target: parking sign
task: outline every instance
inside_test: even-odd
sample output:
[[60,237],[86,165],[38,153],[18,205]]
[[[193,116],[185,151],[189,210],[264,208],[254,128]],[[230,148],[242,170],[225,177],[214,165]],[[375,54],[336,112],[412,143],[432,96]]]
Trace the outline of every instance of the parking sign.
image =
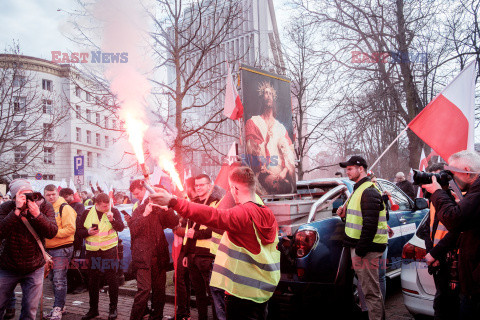
[[82,155],[80,156],[74,156],[74,174],[75,176],[80,175],[84,175],[84,156]]

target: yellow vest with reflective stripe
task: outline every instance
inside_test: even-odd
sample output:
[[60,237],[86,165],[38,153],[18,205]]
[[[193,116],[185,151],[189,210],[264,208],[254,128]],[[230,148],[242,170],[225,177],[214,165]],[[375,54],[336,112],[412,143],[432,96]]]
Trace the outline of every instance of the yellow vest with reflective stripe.
[[84,206],[89,206],[87,205],[93,204],[93,203],[92,199],[88,199],[84,201]]
[[[212,234],[210,252],[211,254],[216,255],[222,236],[223,235],[212,231]],[[255,194],[256,202],[257,203],[263,206],[264,204],[263,200],[262,200],[258,194]],[[213,207],[218,207],[220,204],[222,200],[221,200]]]
[[[366,188],[373,187],[380,193],[379,189],[370,181],[365,182],[356,189],[350,199],[347,205],[346,219],[345,232],[348,237],[355,239],[360,239],[362,229],[363,225],[363,218],[361,208],[361,198],[363,193]],[[388,240],[388,229],[386,219],[386,212],[385,208],[380,211],[378,224],[377,231],[373,240],[374,243],[381,244],[387,244]]]
[[90,210],[85,220],[84,226],[87,230],[92,227],[92,224],[98,224],[99,233],[95,235],[89,235],[86,239],[86,250],[90,251],[107,250],[117,246],[118,242],[118,237],[117,233],[113,228],[105,213],[102,216],[99,222],[97,211],[94,205]]
[[[196,247],[200,247],[210,249],[210,238],[206,239],[196,239]],[[183,240],[183,245],[186,245],[188,237],[186,236],[189,229],[190,228],[188,224],[187,225],[185,232],[185,236]],[[200,225],[199,230],[203,230],[207,229],[207,227],[203,225]]]
[[273,243],[263,246],[259,238],[254,224],[257,241],[261,249],[257,255],[253,254],[246,249],[242,247],[237,246],[230,241],[226,232],[224,233],[219,246],[212,271],[210,285],[217,288],[223,289],[230,294],[242,299],[246,299],[259,303],[263,303],[269,300],[273,293],[280,279],[280,253],[277,249],[278,237]]
[[216,255],[218,250],[218,247],[221,241],[223,235],[221,234],[215,233],[217,232],[212,231],[212,236],[210,240],[211,241],[210,246],[210,253],[214,255]]

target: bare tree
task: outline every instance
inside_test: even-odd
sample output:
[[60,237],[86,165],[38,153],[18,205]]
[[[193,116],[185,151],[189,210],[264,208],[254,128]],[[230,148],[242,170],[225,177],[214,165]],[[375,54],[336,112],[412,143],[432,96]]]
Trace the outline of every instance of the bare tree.
[[[427,53],[421,51],[423,42],[430,39],[427,34],[442,8],[424,1],[406,2],[402,0],[381,1],[373,0],[347,1],[310,1],[296,0],[295,3],[301,8],[305,15],[318,29],[327,30],[322,37],[324,48],[322,52],[330,58],[334,80],[340,93],[332,94],[332,101],[340,101],[343,106],[335,119],[335,123],[346,120],[351,130],[350,140],[358,146],[362,146],[361,151],[374,160],[400,132],[425,106],[428,101],[424,101],[418,86],[425,83],[429,88],[435,85],[430,78],[432,69],[426,68]],[[404,156],[403,143],[395,145],[385,159],[380,165],[384,174],[388,174],[399,166],[404,169],[417,166],[423,144],[411,130],[408,134],[408,161],[399,161],[399,156]],[[438,54],[446,54],[440,50]],[[433,57],[428,56],[428,61]]]
[[304,175],[318,169],[324,168],[324,164],[318,164],[310,156],[326,138],[322,131],[327,130],[327,119],[333,115],[336,110],[335,106],[328,110],[324,110],[323,106],[327,105],[328,97],[328,89],[332,84],[328,76],[329,63],[323,59],[324,55],[318,52],[316,27],[301,16],[294,16],[291,21],[286,32],[286,39],[284,47],[287,75],[292,81],[291,93],[295,143],[295,148],[297,163],[296,167],[298,179],[303,181]]
[[55,95],[52,91],[51,83],[42,84],[40,79],[35,76],[35,72],[31,70],[20,52],[18,45],[14,45],[7,53],[0,55],[0,155],[0,177],[12,176],[29,172],[33,173],[42,168],[43,163],[50,163],[55,143],[58,135],[55,131],[67,117],[68,112],[62,108],[63,100],[61,96]]
[[[225,45],[225,41],[235,36],[235,32],[241,28],[244,21],[243,1],[219,0],[198,0],[192,1],[187,5],[179,0],[157,0],[157,9],[161,12],[160,16],[152,16],[155,22],[156,30],[152,34],[155,44],[157,56],[157,68],[166,68],[173,77],[164,81],[153,81],[159,88],[158,92],[167,96],[169,101],[169,111],[168,116],[174,119],[176,135],[174,143],[175,157],[178,171],[183,173],[184,154],[196,150],[203,150],[210,154],[212,149],[217,151],[214,143],[216,136],[220,134],[219,126],[225,119],[222,115],[223,99],[222,92],[226,70],[225,62],[227,58],[232,64],[238,61],[246,54],[248,49],[239,55],[235,55],[233,49]],[[235,137],[235,132],[231,130],[230,137]],[[191,143],[184,143],[187,138]]]

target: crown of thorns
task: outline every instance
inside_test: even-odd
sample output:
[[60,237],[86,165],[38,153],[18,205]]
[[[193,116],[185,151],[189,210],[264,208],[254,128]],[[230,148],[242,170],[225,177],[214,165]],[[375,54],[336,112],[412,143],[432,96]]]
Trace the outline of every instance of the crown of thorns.
[[259,96],[262,96],[267,88],[271,89],[272,93],[273,93],[273,99],[276,100],[277,96],[276,91],[270,83],[271,82],[265,81],[259,84],[258,90]]

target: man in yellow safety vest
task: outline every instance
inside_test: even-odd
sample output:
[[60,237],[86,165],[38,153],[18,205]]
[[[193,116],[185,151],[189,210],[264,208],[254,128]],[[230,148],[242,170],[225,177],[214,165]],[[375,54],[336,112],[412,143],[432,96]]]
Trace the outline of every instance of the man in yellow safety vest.
[[383,253],[386,248],[388,237],[388,230],[386,218],[386,210],[382,200],[381,193],[371,181],[367,174],[367,164],[364,158],[357,156],[353,156],[346,162],[339,163],[342,168],[346,168],[346,173],[349,179],[355,182],[353,193],[344,205],[337,210],[337,214],[346,220],[344,246],[350,249],[351,258],[354,270],[365,296],[365,301],[368,309],[369,319],[384,319],[384,304],[379,281],[379,263]]
[[104,273],[106,281],[109,287],[110,304],[108,320],[116,319],[117,315],[118,291],[119,286],[117,272],[120,265],[118,258],[118,233],[124,229],[124,225],[119,211],[111,206],[109,195],[101,192],[96,198],[95,205],[90,209],[85,211],[80,222],[78,234],[85,238],[86,250],[86,258],[90,262],[89,277],[89,311],[81,320],[87,320],[92,319],[98,316],[99,289],[101,277],[101,273]]
[[218,248],[214,264],[210,285],[225,290],[226,319],[266,319],[267,305],[280,279],[280,253],[276,247],[278,243],[278,226],[272,211],[267,207],[256,202],[255,189],[255,174],[249,167],[238,167],[231,171],[229,177],[230,190],[237,205],[230,209],[223,210],[200,204],[195,204],[183,199],[178,199],[164,190],[158,189],[156,194],[150,196],[154,202],[160,205],[167,205],[182,216],[209,227],[225,230]]

